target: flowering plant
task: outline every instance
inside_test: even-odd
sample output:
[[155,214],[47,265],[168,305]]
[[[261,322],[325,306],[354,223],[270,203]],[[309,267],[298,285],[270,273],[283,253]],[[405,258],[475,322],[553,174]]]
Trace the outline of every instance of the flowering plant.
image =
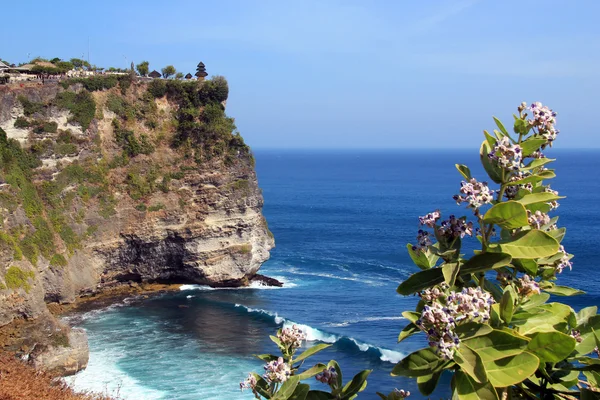
[[[500,121],[494,117],[497,128],[492,135],[484,131],[485,139],[480,148],[480,157],[484,170],[495,185],[475,179],[466,165],[455,165],[464,180],[454,200],[472,212],[473,218],[449,216],[445,221],[438,210],[419,218],[420,226],[416,245],[407,245],[410,257],[421,270],[400,284],[397,290],[402,295],[419,294],[420,300],[415,311],[402,313],[410,322],[399,335],[399,342],[418,332],[425,332],[430,345],[407,356],[394,367],[392,374],[417,378],[418,389],[426,396],[433,392],[443,371],[452,373],[453,398],[463,399],[550,398],[600,398],[600,364],[597,347],[600,342],[600,319],[595,305],[578,311],[560,302],[548,302],[551,295],[568,296],[583,294],[580,290],[555,284],[557,276],[572,266],[570,254],[560,244],[566,232],[549,213],[557,208],[560,197],[545,181],[555,177],[554,171],[546,167],[553,161],[541,152],[553,145],[559,132],[555,127],[556,113],[539,102],[528,106],[522,102],[514,119],[514,135],[509,133]],[[469,259],[461,254],[462,240],[474,235],[481,246]]]
[[[307,358],[325,349],[332,345],[321,343],[308,348],[296,356],[297,351],[306,339],[304,332],[297,325],[278,329],[276,336],[270,336],[271,340],[278,346],[282,356],[267,354],[256,356],[266,362],[264,374],[250,373],[247,379],[240,384],[241,390],[250,389],[257,400],[263,398],[277,400],[320,400],[327,399],[348,400],[356,398],[358,393],[364,390],[367,384],[366,379],[372,370],[364,370],[355,375],[351,381],[343,385],[341,368],[336,361],[332,360],[326,365],[318,363],[300,373],[300,369]],[[328,386],[328,391],[312,390],[309,384],[299,382],[313,377],[318,381]]]

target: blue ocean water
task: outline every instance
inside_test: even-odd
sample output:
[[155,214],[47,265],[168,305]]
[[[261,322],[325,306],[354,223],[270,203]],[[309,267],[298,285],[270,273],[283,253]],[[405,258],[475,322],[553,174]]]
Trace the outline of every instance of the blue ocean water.
[[[252,393],[239,391],[238,384],[251,371],[261,372],[262,363],[252,355],[276,351],[268,337],[280,326],[293,323],[302,324],[310,339],[333,343],[332,347],[319,355],[314,361],[338,360],[346,380],[361,369],[373,369],[366,391],[358,398],[376,399],[375,391],[389,392],[396,387],[410,390],[415,398],[420,398],[414,379],[389,376],[393,365],[407,353],[426,346],[424,335],[417,335],[397,345],[398,332],[408,323],[401,316],[401,311],[413,309],[417,299],[396,294],[396,285],[416,270],[406,252],[406,242],[413,242],[418,226],[417,217],[439,207],[444,215],[466,215],[467,211],[453,203],[452,197],[458,190],[460,177],[454,168],[455,163],[469,164],[475,176],[483,177],[476,151],[309,151],[256,151],[258,179],[265,198],[264,213],[278,245],[260,272],[287,282],[282,289],[253,288],[212,290],[198,286],[187,286],[179,293],[153,296],[148,299],[132,299],[110,308],[72,317],[71,322],[88,330],[91,353],[88,369],[72,378],[74,387],[119,395],[125,399],[252,399]],[[567,299],[574,308],[600,304],[600,275],[596,273],[595,248],[600,241],[598,198],[600,194],[600,153],[593,151],[549,151],[547,156],[556,157],[557,176],[551,187],[568,197],[561,201],[559,224],[568,228],[563,245],[575,255],[573,271],[565,271],[560,278],[560,284],[576,286],[587,291],[586,295]],[[433,399],[448,395],[448,378],[444,376]]]

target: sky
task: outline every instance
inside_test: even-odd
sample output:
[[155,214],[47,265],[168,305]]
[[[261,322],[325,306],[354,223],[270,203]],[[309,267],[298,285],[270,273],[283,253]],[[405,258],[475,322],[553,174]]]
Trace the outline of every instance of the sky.
[[2,4],[3,33],[0,37],[0,58],[18,64],[36,56],[51,58],[89,57],[91,63],[104,67],[124,67],[148,59],[152,70],[171,64],[183,73],[194,72],[197,62],[204,61],[209,75],[225,75],[231,88],[226,112],[235,119],[240,132],[253,148],[475,148],[480,145],[483,129],[494,129],[492,114],[511,125],[512,115],[520,101],[540,101],[557,111],[560,134],[556,145],[565,148],[599,148],[597,120],[600,103],[600,0],[547,0],[539,2],[476,0],[413,1],[403,0],[282,0],[100,1],[63,1],[53,2],[20,0]]

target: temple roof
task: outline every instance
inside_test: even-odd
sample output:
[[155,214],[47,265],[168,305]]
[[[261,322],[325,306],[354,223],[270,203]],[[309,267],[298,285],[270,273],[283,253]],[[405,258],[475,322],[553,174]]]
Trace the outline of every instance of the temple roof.
[[158,71],[154,70],[148,74],[148,76],[153,78],[157,78],[161,77],[161,75]]

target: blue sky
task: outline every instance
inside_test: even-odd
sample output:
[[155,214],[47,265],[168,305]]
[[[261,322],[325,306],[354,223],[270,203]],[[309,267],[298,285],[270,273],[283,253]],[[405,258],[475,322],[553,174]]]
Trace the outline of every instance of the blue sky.
[[438,1],[316,0],[122,1],[63,1],[50,5],[46,2],[21,0],[2,4],[3,34],[0,38],[0,58],[19,63],[35,56],[68,58],[86,56],[90,39],[90,62],[102,66],[126,67],[132,61],[148,60],[155,70],[171,63],[184,73],[193,72],[198,61],[203,60],[209,74],[225,75],[230,83],[228,110],[248,143],[255,148],[397,148],[434,147],[471,148],[479,145],[482,129],[493,129],[492,114],[508,122],[520,101],[542,101],[558,112],[559,146],[574,148],[598,147],[597,117],[600,106],[600,47],[600,1],[547,1],[537,2],[476,0]]

